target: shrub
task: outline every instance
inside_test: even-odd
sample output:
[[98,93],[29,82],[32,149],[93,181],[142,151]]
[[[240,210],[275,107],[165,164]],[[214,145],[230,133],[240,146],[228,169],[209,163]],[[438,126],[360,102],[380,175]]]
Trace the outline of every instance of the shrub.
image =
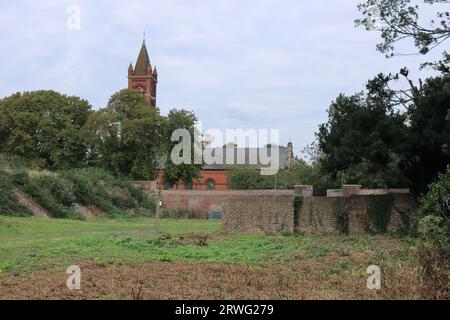
[[21,216],[31,216],[32,212],[27,208],[19,203],[19,199],[16,195],[13,190],[14,186],[13,180],[7,173],[0,171],[0,215]]
[[421,199],[419,212],[422,217],[417,225],[417,230],[420,237],[417,258],[422,282],[421,293],[424,298],[439,299],[450,299],[449,277],[450,265],[450,229],[449,225],[450,213],[450,168],[446,174],[442,174],[437,181],[429,186],[429,192]]
[[74,196],[77,202],[86,206],[94,206],[99,208],[111,216],[128,215],[148,215],[154,212],[155,208],[154,200],[146,196],[141,189],[137,188],[124,178],[114,176],[110,173],[102,169],[90,168],[84,168],[65,171],[60,173],[60,175],[71,182]]
[[205,217],[199,214],[196,210],[188,208],[182,208],[170,209],[166,208],[162,210],[161,214],[161,218],[182,219],[204,219]]
[[0,154],[0,214],[28,215],[32,214],[29,210],[19,204],[19,200],[13,192],[13,188],[17,187],[49,212],[53,218],[64,218],[83,219],[84,217],[73,206],[77,203],[87,207],[92,207],[112,217],[128,216],[148,216],[153,214],[155,210],[155,203],[154,199],[147,197],[142,190],[136,187],[123,177],[118,177],[103,169],[92,168],[74,169],[56,172],[30,170],[30,163],[17,156],[9,156]]
[[75,199],[71,191],[70,182],[60,177],[43,175],[41,176],[29,177],[22,188],[24,192],[44,208],[55,218],[69,218],[75,215],[72,209],[72,205]]

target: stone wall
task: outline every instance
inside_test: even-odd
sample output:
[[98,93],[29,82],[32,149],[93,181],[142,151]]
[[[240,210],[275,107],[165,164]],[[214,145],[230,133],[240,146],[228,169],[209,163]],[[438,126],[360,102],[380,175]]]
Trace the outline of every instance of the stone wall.
[[294,209],[292,201],[292,196],[286,195],[279,196],[275,195],[267,195],[257,196],[253,195],[243,199],[234,199],[226,201],[224,208],[224,216],[222,221],[223,231],[228,232],[253,233],[263,233],[282,234],[286,233],[290,234],[294,233]]

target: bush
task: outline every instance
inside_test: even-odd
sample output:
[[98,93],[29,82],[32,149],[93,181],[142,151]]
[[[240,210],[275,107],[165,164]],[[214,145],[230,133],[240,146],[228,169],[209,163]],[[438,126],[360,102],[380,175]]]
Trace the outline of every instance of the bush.
[[446,233],[450,233],[450,169],[448,169],[446,173],[440,175],[437,181],[433,183],[429,186],[429,190],[427,194],[421,198],[420,203],[420,216],[425,217],[431,215],[441,217],[444,219],[440,222],[444,228]]
[[167,208],[162,210],[161,214],[161,218],[182,219],[204,219],[205,217],[199,214],[193,209],[185,208],[167,209]]
[[441,175],[437,181],[429,186],[429,192],[420,200],[420,212],[421,218],[417,225],[417,231],[420,237],[417,258],[422,281],[421,292],[423,298],[440,299],[450,299],[449,277],[450,265],[450,229],[449,225],[450,213],[450,168],[446,174]]
[[[14,174],[4,174],[8,179],[2,178],[0,182],[0,192],[4,189],[12,190],[13,186],[18,186],[22,191],[48,211],[53,218],[62,218],[83,219],[82,215],[75,210],[73,205],[77,203],[87,207],[92,207],[112,217],[127,216],[149,216],[155,212],[155,201],[144,194],[142,190],[134,186],[124,178],[114,176],[105,170],[92,168],[74,169],[56,173],[39,171],[31,171],[11,170]],[[17,204],[18,200],[13,193],[4,191],[0,196],[0,212],[19,212],[17,214],[29,214],[27,210]]]
[[30,177],[28,179],[22,187],[22,190],[51,214],[55,218],[69,218],[75,216],[72,206],[75,201],[75,197],[71,191],[71,187],[70,182],[60,177],[49,175]]
[[145,211],[147,216],[151,214],[155,211],[155,203],[153,199],[147,197],[142,190],[136,187],[124,178],[114,176],[110,173],[102,169],[88,168],[83,169],[77,169],[61,172],[60,175],[71,182],[74,196],[77,203],[87,206],[94,206],[99,208],[103,211],[112,216],[123,215],[143,215]]
[[14,187],[13,179],[7,173],[0,171],[0,215],[19,216],[31,216],[32,212],[27,208],[19,203],[19,199],[13,191]]
[[436,216],[425,216],[419,223],[419,233],[421,237],[418,247],[418,256],[419,268],[422,281],[421,290],[421,294],[423,298],[432,299],[450,299],[449,273],[450,267],[449,261],[450,251],[449,237],[443,226],[443,218]]

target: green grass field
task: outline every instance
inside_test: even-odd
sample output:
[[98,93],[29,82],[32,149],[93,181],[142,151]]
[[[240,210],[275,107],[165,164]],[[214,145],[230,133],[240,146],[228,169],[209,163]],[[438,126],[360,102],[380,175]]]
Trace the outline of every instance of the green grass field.
[[[412,254],[415,245],[413,240],[377,236],[315,237],[225,234],[221,233],[220,221],[194,220],[161,220],[161,234],[155,234],[155,220],[147,218],[121,219],[92,219],[82,221],[36,218],[0,217],[0,298],[2,295],[2,280],[27,278],[34,272],[58,272],[63,275],[66,268],[71,265],[81,265],[123,269],[147,267],[153,270],[153,265],[165,272],[164,264],[177,269],[177,274],[188,273],[189,280],[194,272],[197,277],[203,273],[189,269],[217,268],[263,268],[248,278],[238,280],[258,287],[260,272],[269,272],[264,281],[270,282],[271,277],[277,277],[281,274],[288,274],[297,281],[296,273],[305,270],[305,276],[315,276],[314,280],[308,280],[312,286],[314,281],[345,281],[351,276],[364,288],[367,267],[373,263],[398,276],[403,276],[408,269],[408,278],[413,267]],[[271,286],[284,288],[283,281],[274,280]],[[287,290],[296,297],[297,291],[290,287],[281,290]],[[162,274],[155,274],[154,278],[160,278]],[[133,279],[128,279],[125,283],[133,283]],[[234,276],[237,271],[228,271]],[[12,294],[3,293],[7,298]],[[232,285],[225,281],[222,285]],[[257,297],[252,293],[251,298]],[[218,276],[214,273],[214,279]]]
[[[0,271],[17,273],[48,268],[54,266],[72,264],[81,260],[90,260],[96,262],[110,264],[136,264],[157,261],[185,261],[251,264],[260,264],[291,261],[300,252],[308,257],[315,257],[319,259],[324,255],[331,252],[341,253],[345,255],[345,251],[370,249],[373,254],[368,257],[368,263],[376,262],[371,260],[381,257],[389,246],[397,246],[399,242],[380,244],[380,237],[333,237],[334,241],[326,237],[273,236],[265,235],[221,235],[219,221],[195,220],[161,220],[161,236],[155,233],[155,223],[153,219],[96,219],[85,221],[80,221],[34,218],[18,218],[0,217]],[[395,257],[404,263],[409,261],[408,251],[411,244],[410,240],[403,240],[404,253]],[[202,245],[198,240],[199,235],[207,235],[207,245]],[[396,261],[382,260],[386,263],[395,263]]]

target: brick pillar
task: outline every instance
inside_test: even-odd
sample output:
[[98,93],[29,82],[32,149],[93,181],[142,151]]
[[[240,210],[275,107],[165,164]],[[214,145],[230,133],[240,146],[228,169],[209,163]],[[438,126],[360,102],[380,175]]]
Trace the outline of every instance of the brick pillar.
[[357,195],[359,194],[362,187],[361,185],[344,185],[343,188],[343,196],[345,197],[349,197],[353,195]]
[[312,197],[313,195],[313,186],[309,185],[295,185],[294,188],[296,197],[297,196],[308,197]]

